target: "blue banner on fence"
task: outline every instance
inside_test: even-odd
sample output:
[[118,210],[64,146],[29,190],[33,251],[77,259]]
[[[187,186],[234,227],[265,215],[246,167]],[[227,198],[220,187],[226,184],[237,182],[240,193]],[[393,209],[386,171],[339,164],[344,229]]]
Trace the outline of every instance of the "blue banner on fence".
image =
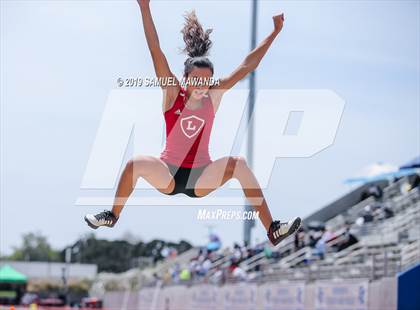
[[258,290],[261,302],[264,310],[275,310],[279,309],[286,310],[304,310],[304,304],[305,298],[304,294],[305,290],[305,286],[304,283],[294,283],[282,284],[265,284],[260,286]]
[[368,281],[350,283],[348,282],[330,282],[317,282],[315,286],[315,310],[368,310]]

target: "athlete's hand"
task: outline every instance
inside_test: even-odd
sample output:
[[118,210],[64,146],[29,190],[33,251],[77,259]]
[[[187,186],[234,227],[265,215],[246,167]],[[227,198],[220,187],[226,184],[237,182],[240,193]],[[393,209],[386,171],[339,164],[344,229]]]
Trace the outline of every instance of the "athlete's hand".
[[276,32],[280,32],[282,30],[284,21],[284,15],[282,12],[282,14],[274,16],[273,15],[274,29]]
[[138,3],[140,7],[144,7],[149,5],[150,0],[137,0]]

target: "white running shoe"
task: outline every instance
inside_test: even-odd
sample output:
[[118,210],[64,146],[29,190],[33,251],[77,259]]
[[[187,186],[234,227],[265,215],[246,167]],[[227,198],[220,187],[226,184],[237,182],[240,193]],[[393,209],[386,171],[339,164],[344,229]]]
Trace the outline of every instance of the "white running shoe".
[[113,227],[118,220],[118,218],[110,211],[106,210],[102,212],[95,215],[91,214],[87,214],[84,218],[86,222],[91,228],[96,229],[101,226],[112,227]]

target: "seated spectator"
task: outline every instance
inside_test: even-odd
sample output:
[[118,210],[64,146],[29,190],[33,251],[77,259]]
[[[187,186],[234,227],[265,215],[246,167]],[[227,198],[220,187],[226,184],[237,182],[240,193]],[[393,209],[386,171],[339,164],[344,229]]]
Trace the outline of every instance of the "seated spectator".
[[190,271],[186,268],[185,268],[180,272],[179,279],[182,281],[187,281],[191,279],[191,275]]
[[314,255],[319,257],[319,259],[324,259],[326,250],[327,244],[328,241],[335,238],[335,234],[333,233],[328,229],[322,228],[321,233],[322,231],[322,234],[320,238],[317,241],[315,245],[315,248],[313,252]]
[[210,269],[212,265],[212,263],[210,259],[208,258],[206,258],[202,264],[201,269],[202,274],[205,275],[207,274]]
[[242,258],[242,252],[240,247],[236,248],[235,248],[233,252],[233,257],[234,257],[236,261],[240,261]]
[[370,205],[366,205],[368,206],[365,206],[363,216],[363,222],[366,223],[373,222],[374,218],[372,210],[372,207]]
[[394,214],[393,210],[388,207],[384,206],[383,208],[384,216],[385,214],[385,219],[386,219],[390,218],[394,216]]
[[322,231],[323,233],[321,238],[324,239],[325,242],[329,242],[331,240],[335,239],[337,237],[335,233],[335,232],[332,231],[331,228],[327,228],[329,227],[322,229]]
[[326,243],[324,238],[321,238],[316,242],[315,247],[313,251],[313,254],[321,259],[321,260],[324,259],[325,254],[326,250]]
[[272,252],[273,254],[272,248],[268,245],[267,244],[264,248],[264,253],[266,258],[271,258],[272,256]]
[[360,201],[362,201],[372,196],[373,197],[377,200],[381,199],[383,195],[383,191],[381,187],[377,185],[373,185],[369,187],[369,188],[362,192],[361,196]]
[[340,244],[339,242],[337,250],[339,251],[343,250],[348,247],[358,242],[358,240],[350,231],[350,226],[348,225],[344,234],[344,239]]
[[417,173],[413,178],[411,182],[411,188],[413,189],[417,187],[420,187],[420,177]]
[[232,275],[235,279],[240,280],[246,280],[247,278],[247,274],[241,267],[237,266],[233,269],[232,274]]
[[216,284],[224,284],[226,280],[226,277],[225,270],[218,266],[214,274],[211,276],[210,281],[211,283]]
[[305,245],[305,232],[303,227],[300,227],[298,231],[294,236],[294,250],[295,252],[304,247]]
[[169,271],[171,275],[171,277],[173,282],[176,283],[179,281],[179,276],[181,269],[180,270],[180,266],[177,262],[172,269],[171,267]]
[[257,254],[257,253],[256,249],[251,248],[249,249],[248,249],[246,257],[246,259],[248,259]]
[[190,261],[189,266],[190,273],[192,274],[193,277],[198,269],[198,262],[196,258],[194,258]]
[[405,194],[409,192],[412,188],[412,184],[411,186],[410,182],[406,181],[407,182],[402,183],[400,187],[400,192],[401,194]]
[[308,235],[309,239],[307,243],[309,247],[314,248],[316,244],[320,237],[315,234],[315,232],[311,231],[310,231]]

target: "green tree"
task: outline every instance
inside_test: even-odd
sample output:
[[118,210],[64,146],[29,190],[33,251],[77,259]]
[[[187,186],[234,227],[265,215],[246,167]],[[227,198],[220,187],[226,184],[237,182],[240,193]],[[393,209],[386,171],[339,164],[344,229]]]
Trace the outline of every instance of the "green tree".
[[187,242],[183,240],[179,243],[166,242],[162,240],[153,240],[147,243],[140,241],[135,244],[122,240],[109,241],[109,240],[96,239],[94,234],[90,234],[83,237],[71,246],[72,250],[72,262],[97,264],[99,272],[103,271],[114,272],[118,273],[123,272],[133,267],[133,260],[139,257],[152,257],[154,262],[163,259],[161,251],[164,247],[168,246],[176,249],[179,254],[193,247]]
[[27,261],[60,261],[60,256],[59,252],[52,249],[48,242],[46,237],[39,233],[28,233],[23,235],[22,240],[22,245],[19,247],[15,247],[13,253],[8,259],[14,260]]

